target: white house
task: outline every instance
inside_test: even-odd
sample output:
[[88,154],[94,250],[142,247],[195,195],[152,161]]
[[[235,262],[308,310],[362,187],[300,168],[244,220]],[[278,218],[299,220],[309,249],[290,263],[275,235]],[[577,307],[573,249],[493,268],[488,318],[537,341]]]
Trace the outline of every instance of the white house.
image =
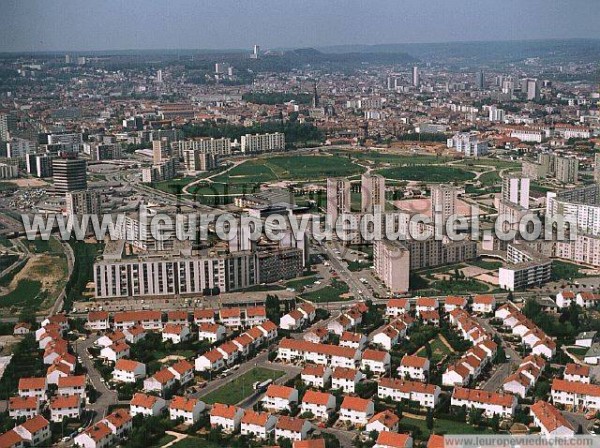
[[342,367],[338,367],[333,370],[332,375],[332,384],[331,388],[334,390],[339,389],[346,393],[354,393],[359,382],[365,378],[365,376],[360,370]]
[[78,375],[76,376],[59,377],[57,385],[57,395],[79,395],[83,399],[86,395],[86,375]]
[[413,448],[413,441],[412,437],[408,434],[402,434],[386,431],[384,431],[379,433],[376,443],[372,448]]
[[244,415],[244,410],[235,406],[226,405],[218,403],[215,403],[212,407],[210,413],[210,421],[211,427],[221,427],[223,432],[230,433],[237,431],[240,427],[242,419]]
[[115,437],[107,424],[103,422],[99,422],[95,424],[85,429],[85,430],[74,437],[74,441],[77,446],[83,448],[106,448],[112,445]]
[[58,396],[51,400],[49,407],[50,411],[51,421],[60,423],[66,417],[76,419],[80,417],[82,405],[81,399],[79,395],[72,395],[70,396]]
[[219,310],[219,321],[225,326],[229,328],[241,328],[243,324],[242,320],[242,316],[241,309],[236,307],[237,308],[224,308]]
[[560,411],[551,404],[540,400],[530,406],[530,416],[533,417],[534,424],[540,428],[542,434],[548,437],[568,437],[576,435],[573,427]]
[[42,415],[37,415],[32,418],[27,420],[13,429],[17,434],[31,446],[44,446],[49,445],[49,440],[51,437],[50,423]]
[[441,391],[440,387],[432,384],[426,384],[416,381],[412,381],[393,378],[381,378],[378,383],[378,387],[377,394],[379,398],[384,399],[389,398],[394,401],[399,402],[405,400],[417,402],[421,407],[433,409],[438,403]]
[[215,311],[212,309],[196,309],[193,313],[194,324],[199,325],[206,323],[215,324]]
[[427,311],[436,311],[439,307],[439,303],[436,298],[419,297],[416,301],[416,310],[417,316],[420,316],[422,312]]
[[473,312],[482,314],[486,314],[494,312],[496,305],[496,301],[494,296],[489,294],[478,294],[474,296],[473,301],[472,308]]
[[447,314],[456,309],[465,309],[467,305],[467,300],[465,297],[457,296],[447,296],[444,302],[444,310]]
[[223,325],[208,323],[202,323],[198,326],[199,334],[199,340],[205,340],[211,343],[215,343],[225,338],[226,333],[226,329]]
[[214,349],[208,352],[207,352],[195,359],[195,371],[216,371],[221,369],[225,367],[225,361],[224,357],[222,353],[216,349]]
[[146,330],[140,325],[136,325],[131,327],[125,328],[122,332],[125,338],[125,341],[130,344],[134,344],[142,340],[146,337]]
[[18,392],[19,396],[24,397],[36,397],[41,400],[46,400],[47,382],[46,378],[42,377],[24,377],[19,379],[18,388]]
[[370,349],[366,349],[362,354],[361,363],[361,370],[369,370],[376,374],[382,375],[389,371],[391,364],[391,357],[389,352]]
[[15,419],[24,417],[28,419],[32,418],[40,413],[40,409],[39,400],[37,397],[23,397],[18,396],[9,398],[8,409],[10,418]]
[[391,299],[387,302],[385,315],[391,317],[397,317],[402,314],[410,312],[410,304],[409,300],[404,298],[405,299]]
[[187,360],[183,359],[168,367],[168,370],[173,374],[175,378],[181,385],[185,385],[194,379],[194,365]]
[[293,403],[298,403],[298,391],[293,388],[280,385],[272,384],[268,387],[264,397],[260,400],[266,409],[277,411],[290,410]]
[[102,331],[106,330],[110,328],[109,313],[105,311],[92,311],[88,313],[88,317],[87,321],[86,326],[90,331]]
[[130,403],[130,415],[133,417],[139,414],[145,416],[160,416],[166,408],[166,402],[163,398],[142,393],[136,393],[133,397]]
[[166,324],[162,331],[162,342],[170,341],[174,344],[178,344],[186,341],[190,339],[191,335],[190,328],[186,325],[170,324]]
[[146,364],[136,361],[122,358],[115,363],[115,367],[113,371],[113,380],[117,382],[134,383],[138,380],[145,378],[146,374]]
[[173,396],[169,405],[169,413],[171,421],[181,418],[186,425],[193,425],[199,420],[201,413],[205,410],[206,406],[204,402],[198,399],[179,396]]
[[322,420],[327,420],[334,411],[335,413],[336,404],[336,400],[334,395],[327,393],[310,390],[307,390],[302,399],[301,408],[301,414],[310,413],[315,417]]
[[484,416],[490,417],[496,414],[502,417],[509,418],[513,416],[517,405],[517,400],[515,396],[511,394],[504,394],[493,392],[489,392],[481,390],[455,387],[451,400],[451,405],[458,407],[466,406],[467,409],[473,407],[483,411]]
[[372,339],[372,343],[378,345],[387,350],[392,350],[393,347],[398,344],[400,339],[401,335],[400,331],[390,325],[387,325],[382,328],[376,332]]
[[320,365],[307,364],[304,368],[301,373],[301,379],[306,385],[318,388],[327,388],[330,384],[332,372],[330,368],[326,366]]
[[167,368],[163,368],[152,376],[144,380],[143,387],[144,392],[156,392],[162,395],[176,384],[176,379],[174,374]]
[[365,431],[368,433],[374,431],[378,433],[383,431],[398,432],[399,422],[399,417],[394,413],[387,409],[377,414],[376,414],[370,419],[365,428]]
[[301,418],[297,418],[286,416],[280,416],[275,427],[275,440],[279,439],[280,437],[292,440],[304,440],[308,437],[308,433],[311,429],[311,425],[309,421]]
[[339,411],[339,420],[342,421],[359,426],[366,426],[366,425],[374,414],[374,405],[373,401],[360,398],[359,397],[345,396]]
[[241,420],[241,425],[240,434],[245,435],[252,436],[258,439],[264,440],[268,439],[269,435],[274,431],[277,421],[277,417],[266,412],[256,412],[252,410],[247,410]]
[[430,363],[429,359],[414,355],[404,355],[397,370],[399,378],[408,378],[424,382],[426,381],[429,375]]
[[298,330],[307,322],[304,314],[297,309],[291,311],[285,315],[281,317],[279,325],[281,329],[288,330]]
[[126,409],[121,408],[114,411],[114,412],[108,415],[102,420],[111,430],[117,440],[124,440],[128,435],[131,431],[132,427],[132,418],[130,414]]
[[600,294],[596,294],[591,292],[579,292],[576,297],[576,304],[584,308],[590,308],[595,306],[600,303]]
[[366,345],[367,341],[367,337],[363,334],[359,333],[355,333],[347,331],[344,331],[339,339],[339,346],[343,347],[347,347],[362,350]]
[[563,377],[567,381],[571,381],[590,384],[591,380],[590,373],[591,370],[589,366],[572,363],[568,363],[566,366]]
[[120,359],[130,356],[130,346],[124,342],[116,342],[109,346],[102,349],[101,348],[100,357],[112,362],[115,362]]
[[556,299],[555,301],[558,307],[562,309],[562,308],[566,308],[570,307],[573,302],[575,301],[576,297],[574,292],[565,290],[560,292],[556,295]]

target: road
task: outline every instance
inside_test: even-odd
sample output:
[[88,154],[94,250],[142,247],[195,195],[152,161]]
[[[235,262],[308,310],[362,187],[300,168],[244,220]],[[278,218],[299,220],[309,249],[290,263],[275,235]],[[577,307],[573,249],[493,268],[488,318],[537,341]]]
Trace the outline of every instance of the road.
[[483,385],[483,389],[487,391],[498,391],[506,379],[512,372],[514,368],[518,367],[521,363],[522,359],[518,353],[513,348],[506,344],[504,342],[502,338],[502,333],[497,332],[495,328],[491,325],[487,319],[477,316],[473,316],[476,321],[487,331],[495,336],[498,336],[503,342],[503,347],[505,351],[506,355],[510,357],[510,361],[502,364],[498,365],[487,382]]
[[[67,282],[71,277],[73,273],[75,258],[74,253],[71,246],[66,242],[62,241],[59,237],[55,239],[60,243],[64,250],[67,260],[68,269]],[[66,284],[62,290],[54,304],[51,308],[49,312],[48,317],[58,313],[63,309],[64,304],[64,300],[66,296]]]
[[98,394],[95,403],[87,405],[87,409],[95,411],[94,422],[96,422],[103,418],[107,413],[109,405],[110,406],[118,403],[118,396],[116,392],[109,389],[103,381],[101,376],[93,364],[93,360],[89,359],[87,349],[92,346],[97,338],[94,336],[82,341],[78,341],[73,344],[76,355],[80,358],[83,365],[86,368],[88,377],[91,384]]
[[343,250],[347,250],[347,248],[341,247],[337,243],[327,242],[321,246],[328,256],[330,265],[338,274],[338,279],[348,285],[350,294],[354,296],[358,300],[372,300],[373,297],[366,285],[362,284],[345,265],[345,262],[341,261],[341,256],[334,252],[337,250],[341,252]]

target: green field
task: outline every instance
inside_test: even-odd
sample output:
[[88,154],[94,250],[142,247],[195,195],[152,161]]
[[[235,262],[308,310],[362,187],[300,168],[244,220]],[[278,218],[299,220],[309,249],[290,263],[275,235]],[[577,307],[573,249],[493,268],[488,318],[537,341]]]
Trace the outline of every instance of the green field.
[[318,155],[314,156],[297,156],[281,156],[248,160],[227,172],[213,178],[213,182],[232,185],[237,184],[251,184],[271,182],[282,180],[315,181],[319,180],[324,181],[327,177],[338,176],[350,176],[360,174],[365,170],[354,164],[346,157]]
[[291,280],[285,283],[286,288],[293,288],[297,291],[301,291],[304,287],[313,284],[317,280],[316,275],[312,275],[305,277],[292,280]]
[[[442,360],[443,357],[450,353],[450,351],[446,345],[440,340],[438,336],[430,342],[431,351],[432,355],[430,359],[432,363],[437,363]],[[425,358],[427,357],[427,355],[425,347],[423,347],[417,351],[416,355]]]
[[213,391],[201,398],[201,400],[208,404],[220,403],[230,405],[237,404],[254,393],[252,387],[255,382],[270,379],[274,380],[284,375],[284,372],[264,368],[256,367]]
[[[463,422],[454,421],[437,418],[434,421],[434,426],[433,431],[437,434],[491,434],[492,432],[489,428],[481,427],[475,427]],[[425,439],[429,436],[431,432],[427,427],[426,420],[416,419],[404,416],[400,422],[399,432],[404,432],[405,425],[417,426],[422,432],[422,438]]]
[[480,268],[490,270],[494,270],[498,269],[502,266],[502,262],[498,261],[486,260],[474,260],[476,261],[471,261],[467,263],[470,265],[480,267]]
[[453,167],[432,165],[425,169],[421,166],[413,166],[389,168],[376,171],[387,179],[398,180],[416,181],[442,183],[449,182],[462,182],[471,180],[476,176],[472,172],[466,171],[462,169]]
[[170,446],[173,448],[221,448],[221,445],[216,444],[207,440],[202,439],[197,437],[188,437]]
[[341,151],[336,153],[337,154],[348,156],[360,160],[368,161],[379,165],[386,164],[399,166],[404,165],[420,165],[443,164],[453,160],[451,157],[440,157],[432,155],[424,155],[392,154],[373,151]]
[[36,308],[45,300],[45,294],[40,294],[41,288],[41,283],[42,282],[24,279],[19,281],[17,287],[6,295],[0,297],[0,307],[19,306],[23,306],[27,305]]
[[487,158],[480,158],[478,159],[465,159],[460,162],[452,164],[455,165],[463,165],[467,166],[476,165],[494,167],[498,169],[503,169],[507,168],[512,169],[518,169],[522,165],[518,162],[503,160]]
[[348,293],[349,289],[345,283],[333,280],[331,285],[326,286],[317,290],[306,293],[301,296],[304,299],[316,303],[334,302],[336,301],[345,300],[340,298],[340,295]]
[[574,264],[558,260],[552,260],[552,271],[551,276],[553,281],[567,280],[585,277],[585,274],[579,272],[580,267]]

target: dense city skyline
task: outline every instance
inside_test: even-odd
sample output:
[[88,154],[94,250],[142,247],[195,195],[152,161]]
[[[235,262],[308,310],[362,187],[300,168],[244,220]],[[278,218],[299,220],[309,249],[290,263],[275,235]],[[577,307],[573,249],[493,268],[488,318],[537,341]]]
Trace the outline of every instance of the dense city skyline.
[[583,38],[600,38],[596,20],[600,15],[600,4],[583,0],[546,2],[536,0],[525,3],[513,0],[502,2],[473,2],[462,0],[420,2],[411,0],[398,5],[388,0],[372,2],[354,1],[330,1],[325,3],[309,0],[297,3],[266,0],[242,3],[230,0],[214,2],[183,0],[168,5],[164,2],[135,0],[124,4],[111,0],[96,4],[88,3],[84,6],[72,0],[59,0],[50,7],[42,1],[3,1],[0,19],[0,52],[129,50],[202,48],[207,49],[240,49],[257,42],[265,48],[282,48],[355,44],[421,43]]

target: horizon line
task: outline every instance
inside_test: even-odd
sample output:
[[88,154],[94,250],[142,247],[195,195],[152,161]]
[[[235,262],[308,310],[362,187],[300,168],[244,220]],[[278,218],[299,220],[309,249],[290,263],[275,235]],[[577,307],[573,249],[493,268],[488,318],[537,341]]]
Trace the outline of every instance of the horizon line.
[[[342,47],[356,47],[360,46],[367,47],[390,46],[398,45],[417,46],[422,45],[469,44],[486,43],[484,44],[501,43],[538,42],[567,41],[600,41],[600,36],[598,37],[581,37],[547,38],[515,39],[495,40],[470,40],[464,41],[458,40],[454,40],[431,42],[403,42],[381,43],[358,43],[336,44],[325,44],[302,46],[293,46],[265,47],[265,50],[276,51],[288,51],[312,48],[316,49]],[[240,48],[158,48],[129,48],[125,49],[67,50],[62,49],[46,50],[4,50],[0,51],[0,55],[26,54],[30,55],[35,54],[50,54],[55,53],[63,55],[70,53],[109,53],[113,52],[117,53],[128,52],[174,52],[178,51],[193,52],[228,52],[232,53],[241,52],[246,52],[251,53],[252,46]]]

